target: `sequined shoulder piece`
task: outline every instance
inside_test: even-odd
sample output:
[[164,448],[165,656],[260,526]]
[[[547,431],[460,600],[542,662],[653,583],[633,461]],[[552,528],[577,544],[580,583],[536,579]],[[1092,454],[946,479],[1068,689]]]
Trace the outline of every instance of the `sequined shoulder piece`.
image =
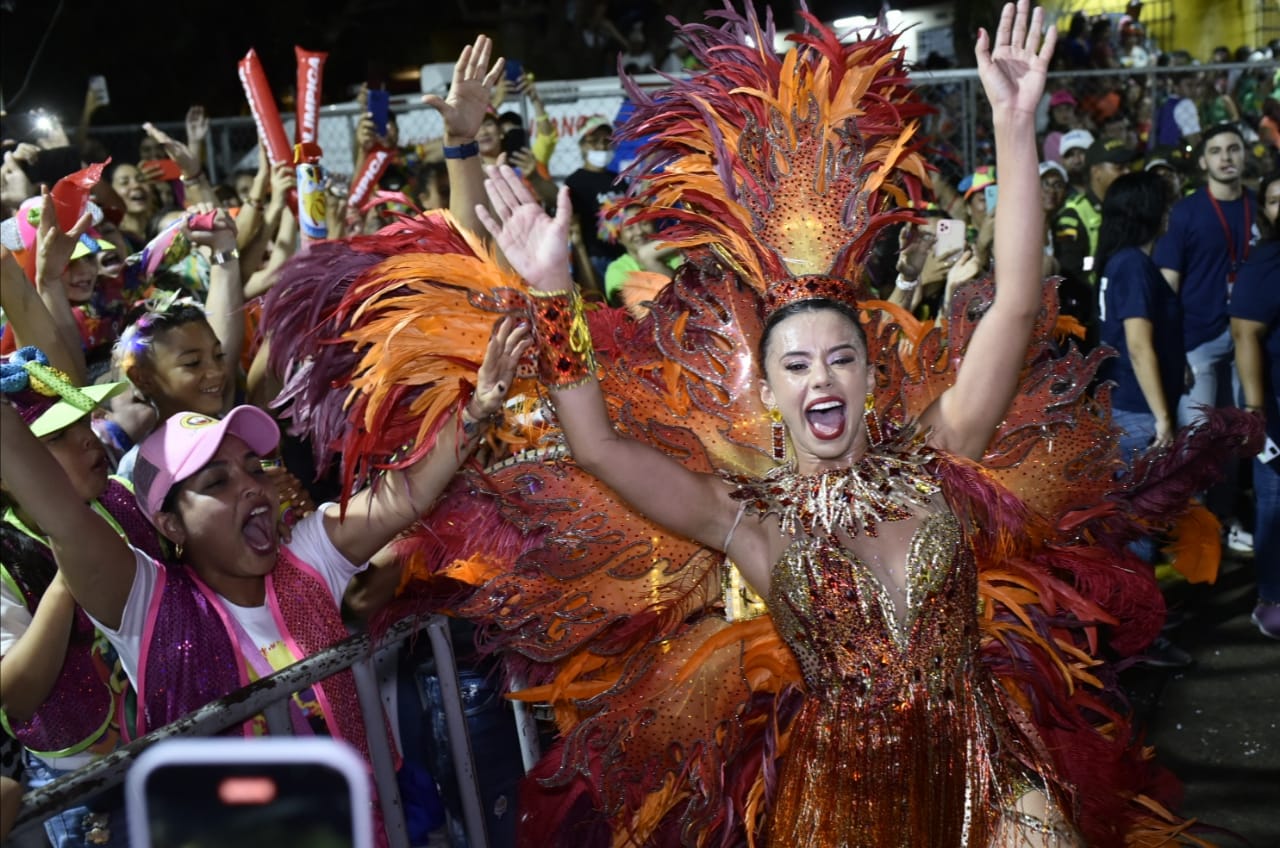
[[742,502],[745,509],[761,515],[778,515],[783,534],[823,537],[842,531],[850,536],[876,536],[880,522],[901,520],[911,515],[911,507],[925,507],[942,488],[932,469],[935,456],[924,444],[924,435],[909,431],[892,444],[881,446],[851,466],[814,475],[800,475],[789,465],[780,466],[761,479],[729,477],[736,488],[730,496]]

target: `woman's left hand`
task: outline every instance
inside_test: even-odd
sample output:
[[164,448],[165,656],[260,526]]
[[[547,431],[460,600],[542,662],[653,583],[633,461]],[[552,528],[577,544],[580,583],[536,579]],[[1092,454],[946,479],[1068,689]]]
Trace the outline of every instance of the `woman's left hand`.
[[468,406],[468,413],[477,420],[491,416],[500,411],[514,379],[518,363],[533,342],[530,326],[527,320],[513,316],[506,316],[499,321],[492,332],[477,378],[476,390]]
[[994,116],[1017,114],[1033,116],[1044,90],[1047,72],[1056,40],[1056,27],[1050,27],[1040,44],[1040,34],[1043,24],[1042,8],[1038,7],[1029,13],[1030,0],[1018,0],[1017,4],[1008,3],[1004,6],[993,45],[985,28],[979,32],[976,48],[976,58],[981,80]]

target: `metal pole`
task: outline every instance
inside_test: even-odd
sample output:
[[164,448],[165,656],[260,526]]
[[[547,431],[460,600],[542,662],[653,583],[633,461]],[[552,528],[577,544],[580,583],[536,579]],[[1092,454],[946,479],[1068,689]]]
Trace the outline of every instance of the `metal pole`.
[[284,736],[293,735],[292,721],[289,712],[289,697],[274,701],[266,706],[263,711],[269,734],[275,736]]
[[[531,706],[523,701],[513,699],[512,703],[517,734],[520,744],[523,768],[526,774],[531,770],[541,757],[540,743],[537,726]],[[518,678],[511,681],[511,691],[518,691],[523,688],[524,681]]]
[[436,614],[427,624],[440,685],[451,751],[463,809],[464,819],[470,848],[488,848],[489,843],[484,816],[480,801],[480,790],[466,718],[462,705],[459,682],[447,618]]
[[[361,633],[202,707],[176,721],[155,730],[125,746],[47,785],[26,793],[10,838],[28,830],[38,830],[44,819],[90,796],[122,784],[127,770],[139,753],[156,742],[171,738],[214,735],[265,711],[272,702],[291,697],[293,692],[306,688],[352,665],[354,661],[368,652],[370,643],[369,634]],[[422,623],[417,616],[400,621],[391,627],[381,644],[400,642],[418,630]]]
[[373,775],[388,841],[391,848],[410,848],[404,811],[395,774],[394,760],[387,734],[386,719],[370,652],[351,666],[365,727],[368,748],[373,767]]

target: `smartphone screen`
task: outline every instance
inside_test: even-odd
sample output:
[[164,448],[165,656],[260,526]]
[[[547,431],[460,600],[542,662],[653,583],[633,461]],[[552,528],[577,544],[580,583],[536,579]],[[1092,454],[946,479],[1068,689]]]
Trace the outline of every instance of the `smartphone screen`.
[[955,219],[939,219],[936,224],[936,238],[934,250],[936,256],[943,257],[951,254],[963,248],[965,243],[965,222]]
[[370,88],[367,95],[367,104],[374,123],[375,131],[378,136],[386,136],[389,122],[389,94],[386,90]]
[[99,106],[107,106],[110,102],[109,93],[106,78],[102,75],[94,75],[89,78],[88,86],[94,93],[96,99]]
[[140,848],[366,848],[372,844],[368,781],[362,762],[349,747],[332,739],[265,738],[248,740],[208,739],[177,740],[161,743],[145,751],[127,777],[127,794],[131,847]]

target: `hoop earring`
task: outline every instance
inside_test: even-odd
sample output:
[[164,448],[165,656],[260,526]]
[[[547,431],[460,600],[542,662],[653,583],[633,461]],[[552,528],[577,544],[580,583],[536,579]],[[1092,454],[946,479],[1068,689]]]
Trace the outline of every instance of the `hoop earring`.
[[872,392],[868,392],[865,399],[864,410],[864,422],[869,446],[877,445],[881,443],[883,436],[875,406],[875,398]]
[[771,428],[772,452],[774,460],[783,461],[786,457],[786,430],[780,410],[776,407],[769,407],[769,413]]

